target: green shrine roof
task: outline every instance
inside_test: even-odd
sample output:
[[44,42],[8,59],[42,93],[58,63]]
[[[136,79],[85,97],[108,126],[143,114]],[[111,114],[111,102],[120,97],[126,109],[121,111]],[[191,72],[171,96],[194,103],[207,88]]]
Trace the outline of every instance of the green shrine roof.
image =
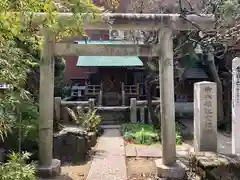
[[[78,58],[77,65],[75,66],[82,67],[118,67],[139,66],[143,66],[143,64],[141,60],[136,56],[79,56]],[[123,44],[123,42],[119,41],[110,41],[103,40],[105,41],[87,41],[87,45],[88,44]],[[78,44],[85,44],[86,42],[84,41],[77,41]]]

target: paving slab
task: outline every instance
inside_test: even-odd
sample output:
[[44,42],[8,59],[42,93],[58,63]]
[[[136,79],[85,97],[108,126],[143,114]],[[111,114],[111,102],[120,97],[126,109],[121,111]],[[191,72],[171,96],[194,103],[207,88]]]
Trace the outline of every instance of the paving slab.
[[151,157],[155,158],[153,157],[157,158],[162,156],[162,152],[161,148],[149,147],[144,148],[146,147],[138,147],[136,148],[137,154],[137,156],[140,157]]
[[[218,134],[218,138],[217,136],[218,142],[218,152],[221,153],[231,154],[232,152],[232,139],[230,134],[230,136],[223,133],[224,132],[219,131]],[[193,135],[194,130],[193,119],[187,119],[183,120],[180,120],[180,122],[181,122],[187,127],[187,131],[191,134]],[[189,141],[190,143],[189,145],[193,147],[193,142],[191,142],[193,140]]]
[[[157,158],[162,157],[162,148],[159,144],[159,146],[141,146],[135,145],[137,146],[132,145],[128,145],[124,147],[126,148],[125,149],[126,157],[150,157]],[[180,154],[186,154],[186,156],[191,148],[188,146],[177,146],[176,151],[177,149],[177,155]]]
[[[135,147],[130,146],[126,146],[125,149],[126,157],[155,157],[157,158],[162,157],[162,148],[160,147],[143,147],[139,146]],[[231,153],[230,149],[232,148],[230,147],[228,147],[232,144],[228,141],[225,142],[220,144],[218,144],[218,152],[223,153]],[[188,148],[178,147],[180,148],[176,148],[176,150],[177,156],[181,157],[183,156],[187,156],[189,152],[193,147],[191,149],[190,147]],[[222,144],[226,144],[225,146]]]
[[231,136],[228,136],[222,133],[218,133],[218,152],[222,153],[231,154],[232,152],[232,140]]
[[120,129],[121,126],[119,125],[100,125],[101,128],[106,129]]
[[125,153],[127,157],[136,157],[137,155],[136,147],[125,147]]
[[[125,149],[126,157],[142,157],[157,158],[161,158],[162,156],[162,151],[161,147],[142,147],[140,146],[136,147],[126,146]],[[188,154],[190,149],[179,148],[176,153],[177,157],[186,157]]]
[[123,140],[118,129],[104,129],[104,134],[100,137],[96,148],[96,152],[93,158],[92,164],[88,175],[87,180],[127,180],[126,164],[125,159],[124,141]]
[[189,154],[190,150],[177,150],[176,153],[177,157],[187,157]]
[[186,151],[191,149],[193,147],[188,144],[186,144],[185,142],[181,145],[176,146],[176,150],[179,151]]

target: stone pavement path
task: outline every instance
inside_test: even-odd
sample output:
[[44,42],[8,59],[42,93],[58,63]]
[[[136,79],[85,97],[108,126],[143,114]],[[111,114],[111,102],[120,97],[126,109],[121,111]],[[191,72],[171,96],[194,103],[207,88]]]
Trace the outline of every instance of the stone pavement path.
[[88,175],[87,180],[127,180],[127,176],[126,167],[125,157],[124,142],[120,134],[120,133],[119,129],[105,129],[103,134],[99,139],[96,150],[96,154],[94,155],[91,167]]
[[222,133],[218,133],[218,152],[222,153],[231,154],[232,152],[232,140],[231,135],[228,135],[228,136]]
[[[161,158],[162,156],[162,149],[160,145],[146,147],[142,146],[138,146],[128,145],[125,148],[125,152],[127,157],[146,157]],[[224,134],[220,133],[218,133],[218,152],[221,153],[231,154],[231,137],[225,136]],[[191,141],[187,141],[181,146],[177,146],[176,149],[177,156],[180,157],[188,154],[188,153],[193,147],[193,142]]]
[[[150,147],[144,146],[137,146],[127,145],[125,148],[126,157],[142,157],[157,158],[161,158],[162,156],[162,148],[159,144],[159,146],[148,146]],[[176,151],[178,157],[182,156],[186,156],[190,150],[190,147],[177,146]]]

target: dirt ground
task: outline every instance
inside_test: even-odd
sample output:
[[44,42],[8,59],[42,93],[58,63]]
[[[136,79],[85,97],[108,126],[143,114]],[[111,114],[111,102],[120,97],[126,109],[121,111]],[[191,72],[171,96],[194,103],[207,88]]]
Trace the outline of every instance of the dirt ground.
[[[89,170],[91,166],[91,161],[89,161],[76,165],[62,165],[61,168],[61,175],[58,177],[50,180],[86,180]],[[40,180],[48,180],[46,179],[37,179]]]
[[[126,161],[127,166],[128,180],[172,180],[168,178],[156,178],[155,165],[154,160],[157,158],[127,158],[127,163]],[[187,170],[186,175],[183,179],[184,180],[199,180],[199,177],[196,176],[196,174],[190,171],[188,171]]]
[[155,158],[127,158],[127,166],[128,180],[141,180],[154,179],[155,175],[155,166],[154,162]]
[[[155,163],[154,160],[158,159],[156,158],[146,158],[134,157],[136,158],[131,157],[130,159],[130,157],[126,159],[127,168],[128,180],[166,180],[166,178],[157,178],[156,175]],[[143,145],[130,143],[125,141],[125,146],[136,147],[161,147],[160,143],[156,143],[151,145]],[[189,148],[189,142],[184,142],[183,144],[178,146],[179,148],[182,147]],[[194,179],[191,174],[191,178],[184,178],[184,180],[194,180]]]
[[86,180],[89,170],[91,166],[91,161],[89,161],[89,162],[77,165],[70,165],[62,166],[62,176],[57,179],[59,180]]
[[92,158],[94,154],[96,146],[91,148],[93,149],[88,153],[90,154],[86,157],[86,161],[81,163],[72,165],[72,164],[63,163],[61,166],[61,174],[60,176],[53,179],[43,179],[39,178],[38,180],[86,180],[92,163]]

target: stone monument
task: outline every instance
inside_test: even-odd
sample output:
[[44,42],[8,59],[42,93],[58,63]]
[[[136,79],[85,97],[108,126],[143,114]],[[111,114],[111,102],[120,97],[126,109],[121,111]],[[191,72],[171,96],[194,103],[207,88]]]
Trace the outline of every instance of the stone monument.
[[217,88],[216,83],[212,82],[202,81],[204,82],[199,82],[194,84],[194,150],[197,152],[202,151],[206,151],[217,152]]

